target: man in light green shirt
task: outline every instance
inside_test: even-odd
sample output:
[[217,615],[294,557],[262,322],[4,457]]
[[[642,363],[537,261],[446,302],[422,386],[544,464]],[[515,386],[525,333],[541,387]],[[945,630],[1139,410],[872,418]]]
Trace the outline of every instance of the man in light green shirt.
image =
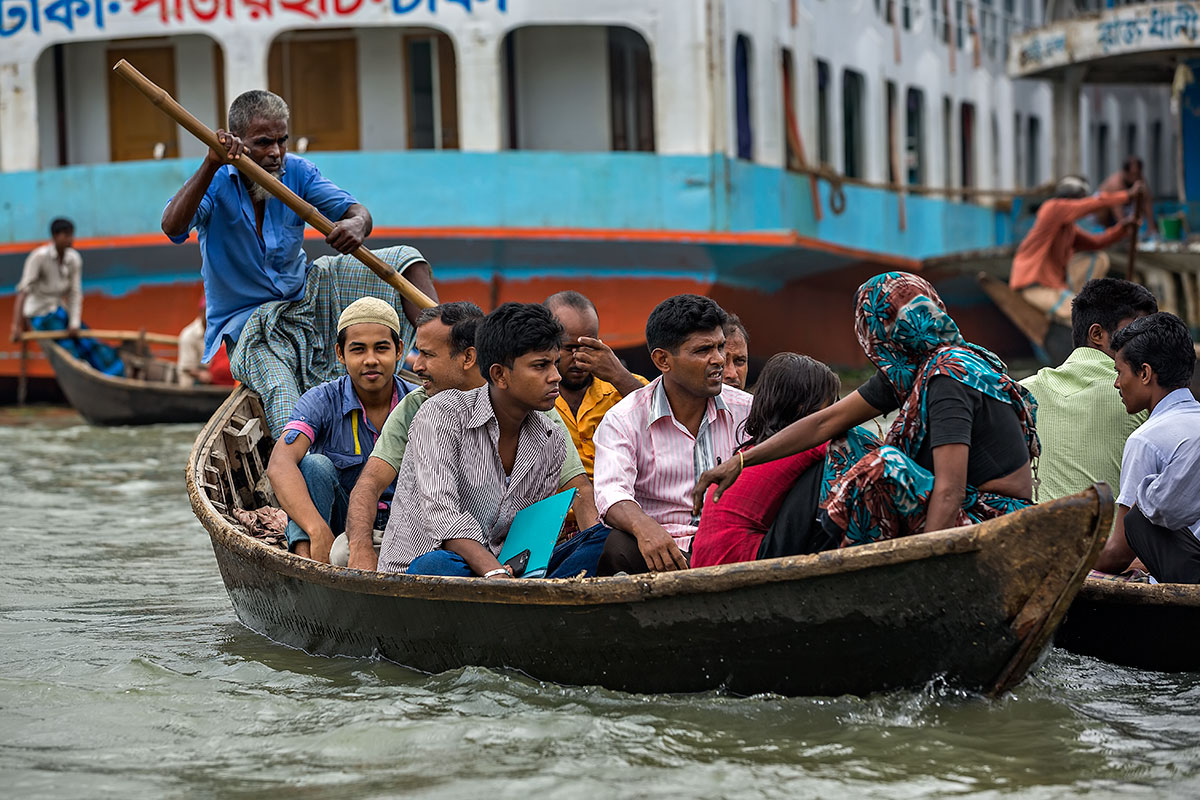
[[[416,335],[417,358],[413,370],[424,380],[421,387],[405,396],[388,417],[349,498],[345,534],[336,538],[329,563],[345,566],[349,560],[348,537],[357,525],[369,529],[374,520],[379,498],[386,487],[396,478],[407,446],[409,429],[421,405],[430,397],[445,389],[471,390],[485,383],[475,358],[475,330],[484,317],[481,308],[470,302],[452,302],[425,309],[417,320]],[[557,411],[553,408],[544,413],[548,420],[562,429],[567,445],[566,454],[560,475],[560,490],[575,488],[577,492],[572,508],[577,526],[583,531],[599,522],[595,505],[593,489],[570,435]],[[401,497],[392,502],[404,502]]]
[[1039,465],[1040,488],[1037,499],[1041,502],[1082,491],[1098,481],[1106,481],[1115,491],[1120,484],[1120,464],[1126,439],[1146,418],[1146,414],[1128,415],[1114,384],[1116,374],[1111,335],[1137,318],[1158,311],[1155,297],[1141,285],[1114,278],[1103,278],[1086,283],[1072,305],[1072,332],[1075,349],[1060,367],[1047,367],[1021,382],[1037,399],[1037,429],[1042,449]]

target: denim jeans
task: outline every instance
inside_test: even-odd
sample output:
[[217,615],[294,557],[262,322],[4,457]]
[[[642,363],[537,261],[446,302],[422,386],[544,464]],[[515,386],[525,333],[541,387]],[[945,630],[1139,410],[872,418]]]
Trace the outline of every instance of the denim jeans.
[[[340,482],[338,471],[329,458],[321,454],[307,453],[298,466],[307,486],[310,498],[317,510],[329,525],[335,535],[344,530],[348,503],[348,498]],[[308,534],[295,522],[290,519],[285,531],[289,552],[294,551],[297,543],[310,540]]]
[[[586,577],[595,577],[597,565],[610,529],[599,523],[555,547],[549,560],[546,578],[565,578],[584,573]],[[409,574],[454,577],[477,577],[462,557],[455,553],[442,549],[438,549],[425,554],[414,560],[405,571]]]

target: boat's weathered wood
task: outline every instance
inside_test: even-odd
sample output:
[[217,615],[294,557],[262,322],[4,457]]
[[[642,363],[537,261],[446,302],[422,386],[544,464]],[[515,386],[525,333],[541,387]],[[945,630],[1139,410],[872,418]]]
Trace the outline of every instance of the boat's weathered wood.
[[[254,393],[239,388],[202,431],[188,460],[187,479],[193,509],[208,532],[235,610],[245,625],[275,640],[316,653],[383,657],[428,672],[470,665],[517,669],[540,679],[634,691],[694,691],[724,687],[738,693],[833,694],[918,685],[939,676],[966,687],[998,694],[1020,681],[1040,655],[1100,547],[1111,520],[1111,494],[1097,489],[980,525],[833,552],[663,574],[596,579],[487,581],[366,572],[320,564],[280,551],[240,532],[227,516],[231,504],[253,509],[265,501],[255,482],[256,460],[230,458],[229,427],[241,431],[262,412]],[[265,436],[253,442],[234,440],[265,458],[271,441]]]
[[1006,284],[985,272],[979,272],[977,278],[980,287],[1004,314],[1029,340],[1039,346],[1044,348],[1051,323],[1047,315],[1032,306]]
[[1179,584],[1144,584],[1088,578],[1072,605],[1056,637],[1056,643],[1069,650],[1121,665],[1161,671],[1200,671],[1200,641],[1190,633],[1200,628],[1200,586]]
[[110,376],[102,373],[77,358],[53,341],[40,341],[41,345],[55,372],[56,378],[69,403],[89,422],[99,425],[129,425],[180,422],[200,422],[208,419],[230,394],[232,386],[201,386],[185,387],[178,384]]
[[[141,331],[94,329],[81,330],[78,335],[89,338],[124,341],[141,341],[149,343],[177,346],[179,341],[178,336]],[[47,330],[43,331],[27,331],[21,334],[22,341],[46,341],[70,338],[72,334],[66,330]]]

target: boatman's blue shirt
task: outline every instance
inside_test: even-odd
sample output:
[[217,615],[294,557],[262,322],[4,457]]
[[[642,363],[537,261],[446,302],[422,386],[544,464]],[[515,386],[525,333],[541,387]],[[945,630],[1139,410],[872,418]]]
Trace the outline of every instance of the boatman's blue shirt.
[[[322,454],[329,458],[337,470],[344,491],[348,497],[372,451],[379,434],[367,415],[349,376],[343,376],[307,390],[297,403],[283,433],[284,442],[291,445],[301,433],[311,441],[309,452]],[[399,377],[394,377],[394,390],[391,406],[393,410],[410,389]],[[381,496],[381,502],[390,504],[395,485],[395,480]]]
[[[236,342],[247,319],[264,303],[281,300],[294,301],[303,298],[308,260],[301,246],[306,223],[297,214],[272,195],[266,199],[261,239],[258,235],[253,203],[236,167],[225,164],[213,178],[185,234],[169,237],[176,245],[188,240],[192,228],[197,230],[202,259],[202,276],[206,300],[205,363],[215,355],[225,335]],[[279,180],[330,220],[339,221],[356,199],[321,175],[317,167],[307,160],[288,153]]]

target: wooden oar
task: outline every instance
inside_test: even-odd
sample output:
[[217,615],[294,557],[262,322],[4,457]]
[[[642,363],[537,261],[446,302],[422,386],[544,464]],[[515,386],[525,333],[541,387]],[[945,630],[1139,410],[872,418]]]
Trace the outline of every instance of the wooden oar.
[[[162,334],[123,330],[101,330],[84,328],[78,332],[78,336],[82,337],[128,341],[144,341],[149,343],[178,346],[179,340],[177,336]],[[71,334],[66,330],[47,330],[45,331],[28,331],[21,334],[22,342],[41,340],[56,340],[70,338]]]
[[[215,132],[202,123],[163,90],[122,58],[112,69],[142,93],[156,106],[189,132],[216,152],[223,153],[227,150],[220,143]],[[231,161],[242,173],[276,197],[295,212],[307,223],[325,235],[332,231],[334,224],[250,158],[246,153]],[[364,245],[360,245],[352,254],[411,302],[423,308],[436,305],[431,299],[379,258]]]

